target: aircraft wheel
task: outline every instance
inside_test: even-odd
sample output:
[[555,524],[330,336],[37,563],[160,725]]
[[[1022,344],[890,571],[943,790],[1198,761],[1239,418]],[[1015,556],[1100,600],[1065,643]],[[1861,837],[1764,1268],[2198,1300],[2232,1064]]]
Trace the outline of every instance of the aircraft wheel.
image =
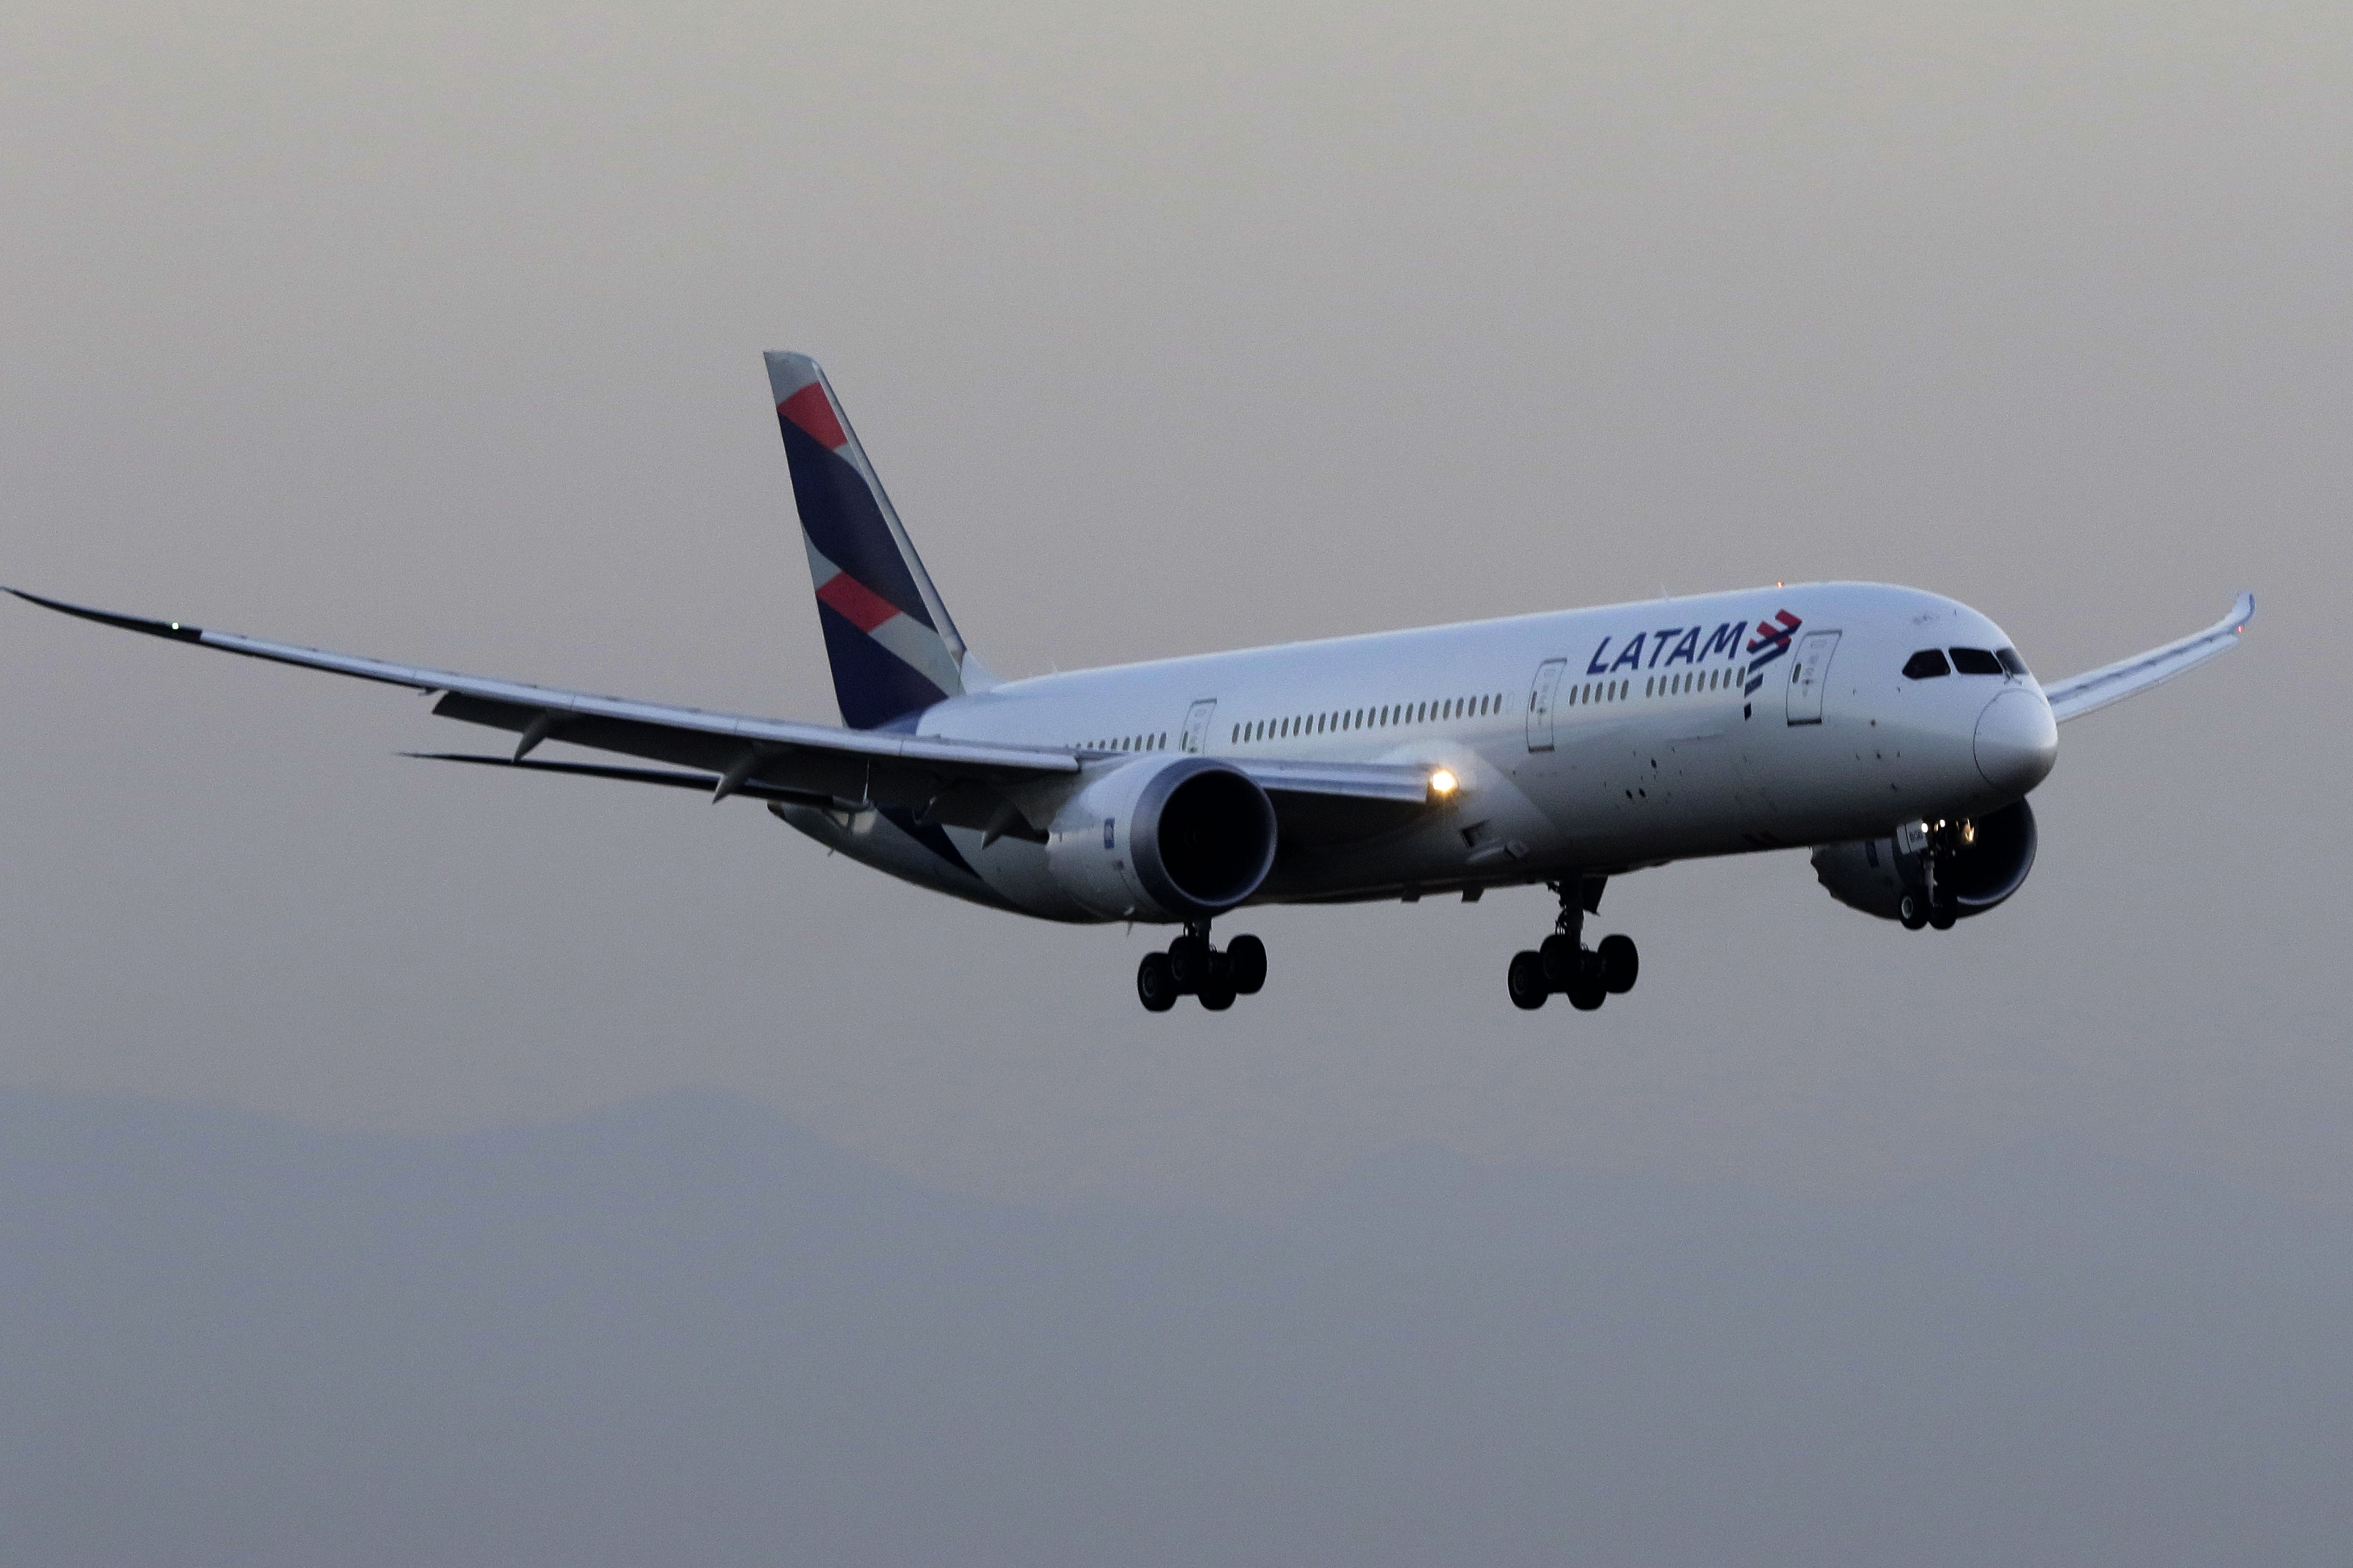
[[1615,933],[1603,938],[1597,950],[1603,986],[1609,994],[1622,994],[1634,988],[1639,973],[1639,952],[1632,939],[1621,933]]
[[1935,930],[1945,931],[1952,928],[1957,918],[1957,910],[1951,902],[1940,900],[1931,908],[1927,917],[1928,922]]
[[1243,934],[1234,938],[1226,950],[1235,991],[1241,995],[1255,995],[1262,987],[1267,976],[1268,962],[1264,943],[1254,935]]
[[1208,980],[1213,951],[1206,938],[1188,934],[1178,937],[1171,942],[1167,953],[1176,984],[1181,993],[1197,994]]
[[1566,993],[1573,1008],[1581,1011],[1598,1010],[1606,1000],[1609,993],[1599,973],[1579,973],[1567,988]]
[[1575,979],[1584,952],[1576,940],[1564,933],[1556,932],[1543,941],[1538,951],[1546,984],[1554,991],[1565,990]]
[[1145,1010],[1155,1013],[1165,1012],[1173,1007],[1179,994],[1168,954],[1160,951],[1145,953],[1139,963],[1136,983],[1139,998]]
[[1522,951],[1511,960],[1507,973],[1507,984],[1510,996],[1514,1005],[1524,1010],[1536,1010],[1544,1005],[1552,989],[1546,973],[1546,966],[1542,955],[1535,951]]
[[1225,953],[1215,953],[1212,957],[1208,976],[1198,989],[1198,997],[1202,1006],[1208,1011],[1220,1012],[1231,1007],[1237,994],[1231,965]]
[[1929,920],[1925,895],[1915,891],[1906,891],[1899,900],[1899,918],[1905,930],[1917,931],[1926,926]]

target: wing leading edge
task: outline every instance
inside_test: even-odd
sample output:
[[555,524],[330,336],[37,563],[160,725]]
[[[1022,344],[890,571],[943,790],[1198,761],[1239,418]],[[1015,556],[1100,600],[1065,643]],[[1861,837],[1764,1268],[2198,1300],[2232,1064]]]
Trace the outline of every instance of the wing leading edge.
[[2229,616],[2205,630],[2110,665],[2045,686],[2043,690],[2055,720],[2064,722],[2161,684],[2235,646],[2252,620],[2255,606],[2253,594],[2242,592]]

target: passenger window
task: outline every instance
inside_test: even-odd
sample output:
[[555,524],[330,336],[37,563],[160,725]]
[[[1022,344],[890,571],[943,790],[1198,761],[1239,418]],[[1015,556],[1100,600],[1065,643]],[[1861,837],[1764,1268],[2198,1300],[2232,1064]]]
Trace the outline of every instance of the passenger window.
[[1929,647],[1915,653],[1905,665],[1902,672],[1905,678],[1916,680],[1942,677],[1950,673],[1950,668],[1942,650]]
[[2022,658],[2014,648],[2007,647],[1997,650],[1995,657],[2005,671],[2013,676],[2025,677],[2031,673]]
[[2000,663],[1990,651],[1979,648],[1954,647],[1950,651],[1953,667],[1958,673],[1969,675],[1999,675],[2003,673]]

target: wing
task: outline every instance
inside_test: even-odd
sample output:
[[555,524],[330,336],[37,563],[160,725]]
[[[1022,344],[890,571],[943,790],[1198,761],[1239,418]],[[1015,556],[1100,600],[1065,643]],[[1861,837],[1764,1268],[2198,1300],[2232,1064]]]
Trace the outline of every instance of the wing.
[[[512,765],[546,739],[709,772],[691,782],[721,799],[738,792],[764,798],[914,807],[929,821],[1039,837],[1010,804],[1007,792],[1080,773],[1081,756],[1069,751],[950,740],[762,719],[582,693],[344,655],[169,622],[113,614],[8,589],[27,602],[101,624],[249,657],[438,693],[435,713],[521,734]],[[615,768],[591,775],[673,784],[682,778]]]
[[[631,700],[392,663],[89,608],[8,588],[26,602],[100,624],[258,658],[438,693],[435,713],[520,734],[512,757],[422,753],[431,758],[702,790],[717,800],[736,794],[773,801],[912,808],[923,821],[1043,840],[1041,805],[1093,760],[1114,760],[1113,754],[836,728]],[[1403,814],[1431,799],[1428,769],[1404,765],[1254,762],[1236,764],[1268,790],[1285,819],[1335,832],[1364,812]],[[702,771],[686,773],[524,761],[547,739]]]
[[2242,592],[2229,616],[2205,630],[2106,667],[2044,686],[2044,693],[2056,721],[2066,721],[2157,686],[2232,647],[2251,623],[2254,610],[2253,595]]
[[1281,836],[1286,844],[1321,847],[1353,843],[1398,828],[1424,813],[1441,794],[1432,784],[1432,768],[1426,764],[1361,763],[1226,758],[1227,762],[1265,789],[1275,810]]

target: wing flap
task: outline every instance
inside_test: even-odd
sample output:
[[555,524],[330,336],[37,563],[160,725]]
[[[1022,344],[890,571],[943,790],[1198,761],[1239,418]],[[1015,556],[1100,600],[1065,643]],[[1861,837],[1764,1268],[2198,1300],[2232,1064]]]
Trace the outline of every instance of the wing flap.
[[2116,663],[2045,686],[2044,693],[2056,721],[2067,721],[2158,685],[2235,647],[2252,620],[2255,606],[2253,594],[2242,592],[2228,616],[2205,630]]
[[[403,752],[403,756],[417,760],[438,760],[516,771],[641,783],[692,790],[709,796],[723,781],[718,775],[551,761],[536,761],[473,753],[437,752]],[[748,797],[823,806],[832,805],[829,798],[750,782],[739,790]]]

